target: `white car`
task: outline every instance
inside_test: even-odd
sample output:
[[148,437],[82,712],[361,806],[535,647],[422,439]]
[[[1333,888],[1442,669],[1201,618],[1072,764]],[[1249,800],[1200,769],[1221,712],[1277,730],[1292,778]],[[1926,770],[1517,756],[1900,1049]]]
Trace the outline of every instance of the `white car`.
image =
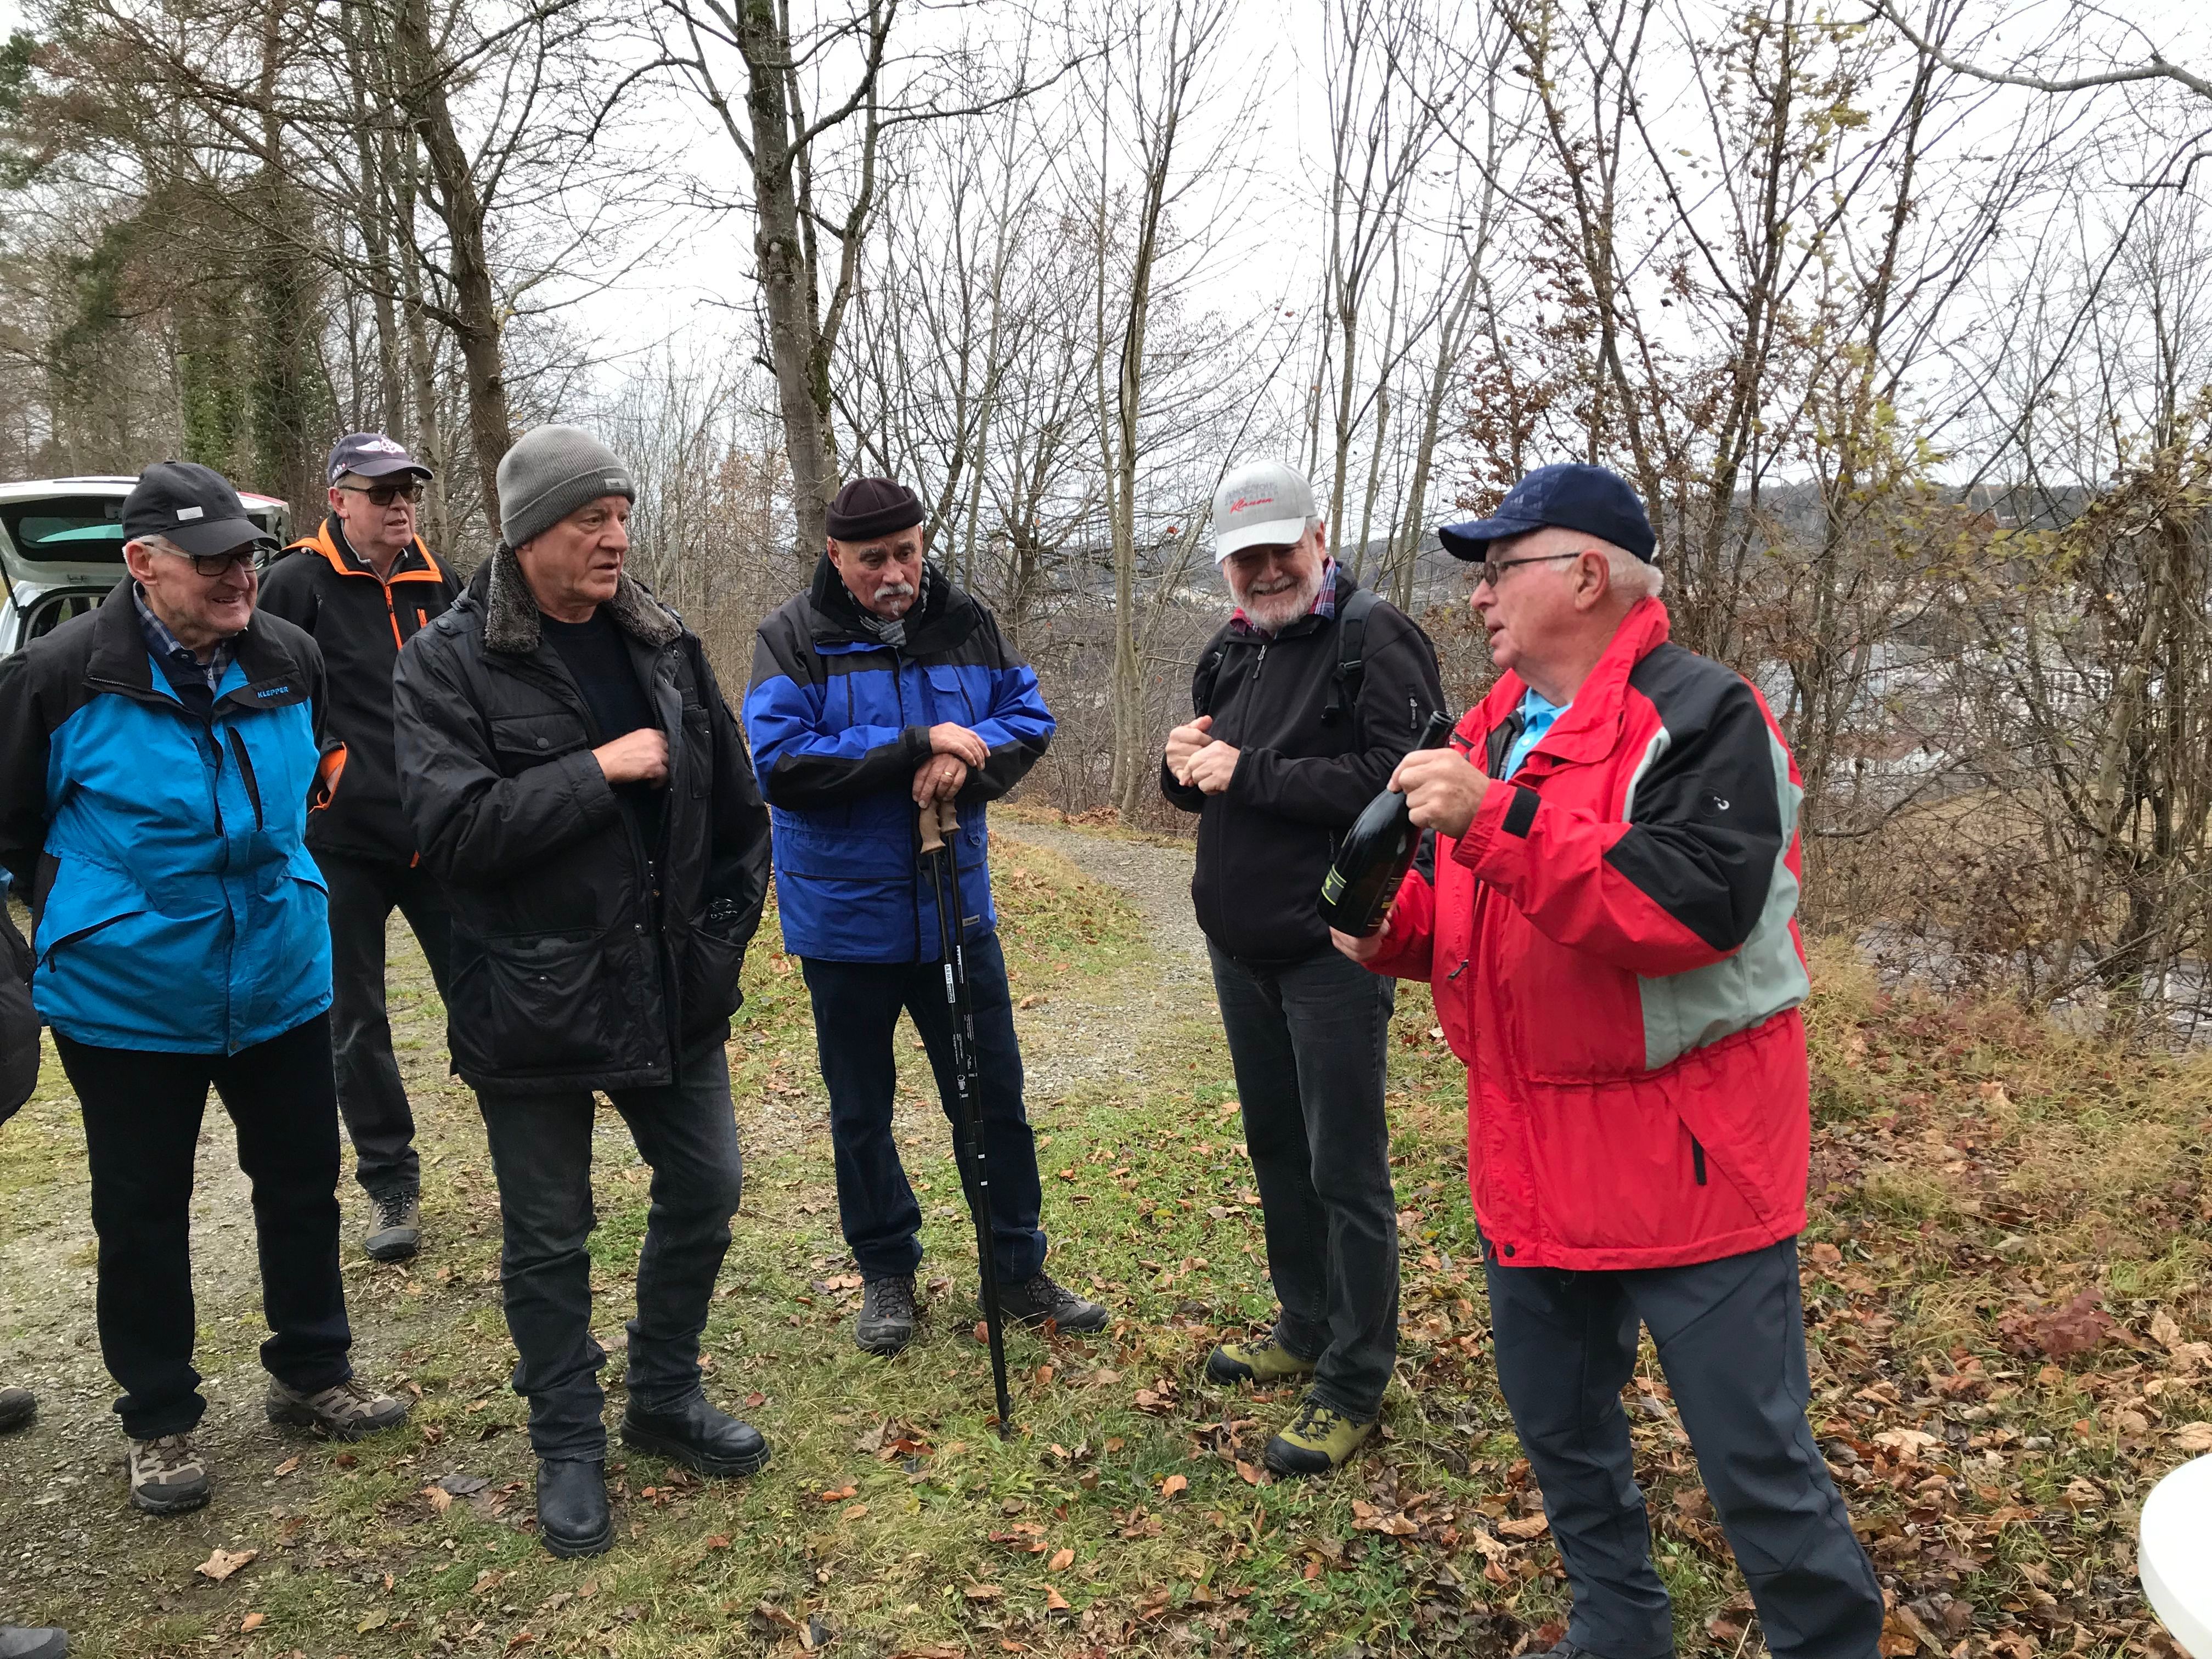
[[[124,576],[120,511],[136,477],[101,475],[0,483],[0,656],[12,653],[62,623],[94,609]],[[248,517],[283,543],[290,538],[289,504],[272,497],[240,491]]]

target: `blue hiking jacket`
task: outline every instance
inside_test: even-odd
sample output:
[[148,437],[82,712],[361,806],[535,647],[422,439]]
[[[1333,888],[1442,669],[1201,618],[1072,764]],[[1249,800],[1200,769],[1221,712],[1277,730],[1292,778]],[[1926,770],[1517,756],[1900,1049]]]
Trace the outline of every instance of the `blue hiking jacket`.
[[325,665],[313,640],[289,623],[258,612],[241,638],[206,720],[187,709],[146,649],[126,579],[95,611],[65,623],[0,663],[0,862],[27,889],[36,921],[33,994],[37,1009],[57,1031],[87,1045],[137,1050],[231,1054],[288,1031],[328,1008],[331,995],[331,952],[323,878],[303,842],[312,796],[325,800],[343,765],[343,745],[325,751],[320,729]]
[[1007,647],[989,610],[927,565],[902,648],[888,647],[860,623],[861,611],[826,557],[819,561],[810,591],[791,599],[761,623],[744,718],[760,787],[771,809],[774,866],[785,949],[798,956],[832,961],[908,963],[940,959],[940,935],[929,874],[921,863],[913,775],[930,757],[929,727],[950,720],[975,730],[989,750],[987,766],[972,772],[955,803],[961,829],[952,841],[959,868],[963,939],[978,939],[996,927],[988,869],[985,802],[1008,792],[1044,752],[1054,729],[1032,670]]

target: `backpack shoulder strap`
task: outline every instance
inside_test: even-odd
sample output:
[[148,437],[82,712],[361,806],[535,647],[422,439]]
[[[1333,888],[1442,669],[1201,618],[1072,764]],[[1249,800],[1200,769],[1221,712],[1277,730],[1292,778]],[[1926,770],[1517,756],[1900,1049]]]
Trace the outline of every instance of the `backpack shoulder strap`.
[[1339,615],[1338,658],[1330,698],[1322,715],[1323,723],[1331,723],[1355,708],[1364,680],[1364,653],[1367,621],[1380,599],[1373,590],[1361,586],[1348,598]]

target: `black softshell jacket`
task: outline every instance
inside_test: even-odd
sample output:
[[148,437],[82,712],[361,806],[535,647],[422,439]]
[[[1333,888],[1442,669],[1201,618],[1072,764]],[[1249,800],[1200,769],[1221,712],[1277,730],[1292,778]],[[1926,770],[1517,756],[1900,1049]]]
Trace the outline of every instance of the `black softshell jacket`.
[[395,678],[396,741],[403,800],[424,860],[446,886],[453,915],[447,1035],[456,1071],[476,1089],[517,1092],[653,1087],[672,1082],[680,1062],[726,1039],[746,948],[762,916],[769,871],[769,827],[742,737],[694,634],[625,575],[608,609],[622,629],[669,745],[661,846],[647,848],[590,750],[599,739],[580,693],[557,653],[540,638],[537,610],[511,554],[502,550],[480,568],[455,606],[408,641]]
[[1241,751],[1228,790],[1213,796],[1179,784],[1163,763],[1160,787],[1169,802],[1200,816],[1193,894],[1198,923],[1215,945],[1240,960],[1263,966],[1291,963],[1331,947],[1317,898],[1340,836],[1382,787],[1443,698],[1433,644],[1419,627],[1388,602],[1375,604],[1364,624],[1364,672],[1355,707],[1328,718],[1340,660],[1340,625],[1346,603],[1358,584],[1338,568],[1334,617],[1303,617],[1271,639],[1228,623],[1206,644],[1194,677],[1194,713],[1212,715],[1211,735]]
[[335,517],[282,553],[261,579],[258,608],[301,627],[318,641],[326,666],[326,717],[330,731],[347,744],[348,760],[343,790],[326,810],[312,816],[306,837],[310,848],[404,865],[416,858],[415,838],[401,809],[393,744],[392,688],[395,664],[405,641],[448,609],[459,588],[420,538],[395,562],[388,577],[381,579],[351,550]]

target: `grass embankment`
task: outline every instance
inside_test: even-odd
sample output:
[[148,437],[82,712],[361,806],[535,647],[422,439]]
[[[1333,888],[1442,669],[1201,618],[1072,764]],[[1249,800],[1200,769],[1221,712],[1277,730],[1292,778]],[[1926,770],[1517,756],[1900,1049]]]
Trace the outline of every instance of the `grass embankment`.
[[[1401,999],[1391,1097],[1406,1270],[1400,1380],[1374,1452],[1333,1482],[1278,1486],[1257,1470],[1259,1449],[1292,1401],[1207,1387],[1197,1367],[1218,1331],[1269,1316],[1255,1200],[1212,1010],[1125,1038],[1141,1081],[1032,1098],[1057,1266],[1115,1310],[1113,1334],[1085,1343],[1012,1337],[1018,1433],[1004,1443],[990,1429],[988,1359],[972,1337],[972,1235],[920,1054],[902,1097],[901,1141],[924,1205],[933,1320],[925,1340],[890,1364],[861,1357],[848,1340],[859,1287],[839,1237],[811,1025],[796,963],[773,951],[770,918],[732,1052],[749,1188],[707,1335],[709,1391],[769,1433],[776,1460],[750,1482],[708,1485],[616,1449],[617,1548],[598,1561],[553,1562],[527,1533],[530,1466],[496,1295],[496,1197],[466,1091],[437,1081],[434,1034],[416,1072],[434,1249],[416,1265],[349,1271],[356,1327],[420,1400],[405,1431],[349,1449],[289,1439],[243,1420],[210,1511],[165,1525],[130,1516],[117,1483],[80,1490],[105,1581],[78,1618],[82,1653],[719,1655],[835,1650],[871,1655],[1445,1652],[1502,1655],[1555,1637],[1565,1589],[1493,1381],[1463,1172],[1463,1093],[1421,988]],[[1817,1427],[1898,1604],[1887,1653],[2140,1652],[2156,1639],[2132,1584],[2131,1518],[2151,1480],[2212,1435],[2212,1304],[2202,1273],[2212,1199],[2199,1189],[2212,1071],[2072,1043],[2000,1009],[1939,1006],[1885,995],[1856,967],[1826,963],[1812,1015],[1817,1066],[1814,1222],[1805,1251]],[[1031,1054],[1051,1046],[1054,1012],[1157,966],[1140,914],[1048,853],[1001,846],[998,867],[1009,960]],[[1630,1396],[1662,1570],[1677,1597],[1682,1650],[1757,1651],[1757,1632],[1648,1352]],[[618,1335],[646,1208],[646,1174],[611,1113],[603,1121],[596,1325]],[[82,1149],[57,1071],[26,1122],[0,1135],[0,1194],[34,1188]],[[246,1302],[204,1331],[204,1367],[250,1367],[258,1318]],[[58,1510],[0,1514],[0,1536],[46,1548]],[[214,1547],[259,1554],[219,1585],[195,1572]]]

